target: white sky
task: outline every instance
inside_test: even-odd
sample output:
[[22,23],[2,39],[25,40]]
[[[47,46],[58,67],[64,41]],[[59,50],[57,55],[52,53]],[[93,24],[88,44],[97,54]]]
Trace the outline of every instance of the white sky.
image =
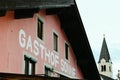
[[103,39],[103,34],[105,34],[105,36],[107,44],[111,58],[111,59],[113,63],[113,77],[116,78],[117,73],[120,68],[120,0],[76,0],[80,13],[85,29],[89,40],[90,45],[92,49],[96,62],[98,62],[99,57],[102,45]]

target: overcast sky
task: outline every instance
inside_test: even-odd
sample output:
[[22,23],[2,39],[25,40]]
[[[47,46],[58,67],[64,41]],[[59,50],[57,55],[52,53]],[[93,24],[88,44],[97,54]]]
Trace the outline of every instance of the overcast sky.
[[95,58],[96,62],[98,62],[99,57],[102,45],[103,39],[103,34],[105,34],[105,36],[107,44],[111,58],[111,59],[113,63],[113,77],[116,78],[117,73],[120,68],[120,0],[76,0],[77,2],[81,17],[86,31],[89,42]]

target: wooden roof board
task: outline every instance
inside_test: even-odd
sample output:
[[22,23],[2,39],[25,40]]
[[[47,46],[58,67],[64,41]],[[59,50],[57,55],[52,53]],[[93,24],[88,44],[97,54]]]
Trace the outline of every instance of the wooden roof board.
[[41,9],[42,8],[51,8],[55,7],[53,8],[58,7],[62,7],[69,6],[73,4],[74,4],[74,0],[1,0],[0,3],[0,10],[6,9],[9,10],[16,9],[20,9],[29,8],[29,9],[33,8],[37,8]]

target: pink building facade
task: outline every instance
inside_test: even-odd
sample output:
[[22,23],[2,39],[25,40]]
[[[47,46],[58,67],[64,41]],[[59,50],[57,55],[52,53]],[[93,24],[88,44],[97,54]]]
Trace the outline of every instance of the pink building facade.
[[[14,19],[14,11],[7,11],[6,15],[0,18],[0,60],[1,58],[0,63],[2,63],[2,65],[0,65],[0,72],[14,73],[23,74],[29,74],[27,75],[36,74],[40,74],[38,75],[44,74],[55,77],[65,76],[66,77],[72,78],[83,79],[82,73],[80,69],[80,67],[78,67],[76,62],[77,62],[76,58],[67,38],[62,28],[61,27],[59,19],[57,15],[46,15],[46,11],[44,10],[42,10],[38,12],[40,13],[33,14],[35,15],[31,18],[19,19]],[[41,31],[42,38],[41,39],[38,35],[40,34],[38,30],[39,25],[42,26]],[[53,38],[55,38],[54,36],[58,37],[57,38],[57,40]],[[55,44],[57,49],[56,51],[55,47]],[[28,70],[25,69],[27,66]],[[27,58],[28,60],[30,62],[27,62]]]
[[0,77],[1,77],[5,76],[6,72],[9,76],[9,72],[10,73],[26,76],[31,75],[38,76],[59,77],[75,79],[99,80],[100,80],[100,78],[91,48],[81,19],[75,0],[21,0],[7,0],[5,1],[1,1],[0,4],[0,65]]

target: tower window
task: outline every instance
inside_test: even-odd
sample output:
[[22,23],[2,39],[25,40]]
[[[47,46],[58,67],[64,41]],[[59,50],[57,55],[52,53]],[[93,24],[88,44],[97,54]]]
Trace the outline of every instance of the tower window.
[[104,71],[106,71],[106,65],[102,65],[101,68],[102,73]]
[[101,67],[101,71],[103,72],[104,71],[103,68],[103,64]]
[[106,71],[106,65],[104,65],[104,71]]
[[111,66],[109,66],[109,70],[111,73]]

